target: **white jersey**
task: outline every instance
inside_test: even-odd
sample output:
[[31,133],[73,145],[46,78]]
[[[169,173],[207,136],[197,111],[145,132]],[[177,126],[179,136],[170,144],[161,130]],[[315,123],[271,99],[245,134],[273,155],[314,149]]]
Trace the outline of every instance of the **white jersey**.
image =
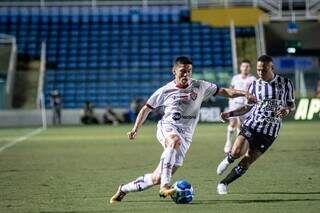
[[214,95],[218,92],[218,86],[215,84],[201,80],[197,80],[191,79],[188,88],[178,88],[173,80],[172,81],[160,88],[152,94],[152,96],[148,99],[147,104],[150,108],[164,107],[164,114],[162,118],[159,122],[160,125],[166,124],[170,124],[176,127],[181,130],[183,134],[186,134],[192,138],[196,125],[199,119],[200,109],[201,103],[205,100]]
[[[242,78],[240,74],[234,75],[231,81],[231,88],[233,88],[239,90],[248,91],[249,87],[253,81],[257,80],[256,79],[255,77],[250,75],[245,78]],[[246,104],[247,102],[247,101],[246,97],[239,97],[235,98],[229,99],[229,107],[232,110],[236,108],[238,108]]]

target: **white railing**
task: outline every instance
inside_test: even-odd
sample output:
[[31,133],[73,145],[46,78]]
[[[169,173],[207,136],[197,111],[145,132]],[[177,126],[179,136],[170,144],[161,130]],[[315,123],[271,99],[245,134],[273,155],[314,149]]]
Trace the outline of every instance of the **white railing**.
[[282,1],[276,0],[262,0],[258,1],[258,6],[263,9],[267,10],[271,16],[281,17],[282,11]]
[[318,0],[307,0],[306,3],[306,9],[308,13],[308,15],[317,15],[315,14],[319,13],[320,9],[320,1]]
[[[223,7],[228,8],[226,7],[247,6],[258,7],[265,11],[269,15],[271,20],[284,21],[290,21],[293,17],[297,20],[317,20],[320,12],[320,0],[191,0],[190,6],[195,8],[206,7],[210,6],[213,7]],[[301,5],[303,9],[297,9],[293,6],[297,3]],[[288,9],[284,9],[283,6],[284,4],[290,7]]]
[[146,6],[151,5],[149,6],[156,5],[189,5],[189,0],[95,0],[73,1],[51,1],[41,0],[35,1],[29,0],[31,1],[1,1],[0,3],[0,7],[3,6],[15,6],[19,7],[32,6],[44,7],[57,6],[89,6],[93,7],[98,6]]
[[[8,7],[13,6],[18,7],[35,6],[40,7],[63,6],[87,6],[91,7],[102,6],[141,6],[164,5],[182,5],[194,8],[205,7],[228,7],[245,6],[258,7],[264,10],[269,15],[271,20],[284,21],[291,21],[293,16],[297,20],[317,20],[320,12],[320,0],[101,0],[65,1],[57,1],[35,0],[28,0],[24,1],[0,1],[0,7]],[[298,3],[306,9],[295,9],[293,6],[293,9],[284,10],[283,7],[284,4],[289,5],[295,5],[293,4]]]

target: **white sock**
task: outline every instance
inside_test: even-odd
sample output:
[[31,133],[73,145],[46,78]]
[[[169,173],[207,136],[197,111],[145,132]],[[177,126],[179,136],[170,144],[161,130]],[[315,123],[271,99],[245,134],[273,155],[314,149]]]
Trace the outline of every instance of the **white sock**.
[[174,148],[171,148],[167,147],[162,154],[160,160],[162,162],[161,177],[161,181],[160,186],[162,187],[166,185],[170,184],[172,173],[172,169],[174,165],[175,161],[176,151]]
[[154,185],[154,184],[151,177],[152,177],[152,174],[146,174],[144,175],[139,177],[135,180],[127,184],[122,186],[121,189],[124,193],[133,192],[142,191],[149,188]]
[[235,128],[233,128],[230,126],[228,126],[227,131],[227,143],[231,143],[232,139],[231,141],[232,137],[232,136],[235,130]]

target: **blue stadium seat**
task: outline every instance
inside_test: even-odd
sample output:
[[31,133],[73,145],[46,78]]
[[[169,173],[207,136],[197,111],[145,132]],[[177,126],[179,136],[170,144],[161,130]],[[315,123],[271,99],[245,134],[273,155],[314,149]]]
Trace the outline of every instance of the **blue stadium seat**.
[[[106,6],[101,6],[94,8],[83,6],[74,6],[72,7],[48,7],[44,8],[32,7],[21,8],[21,7],[0,8],[0,33],[12,34],[17,36],[19,53],[39,57],[41,40],[47,40],[47,59],[57,70],[47,72],[46,81],[46,93],[56,87],[61,88],[66,98],[66,106],[71,107],[82,106],[90,91],[91,98],[102,106],[104,102],[98,100],[99,95],[106,89],[102,87],[87,87],[87,83],[101,81],[105,81],[111,94],[117,94],[109,100],[117,106],[127,106],[132,95],[147,96],[166,81],[171,80],[171,75],[168,74],[174,57],[181,55],[191,56],[197,68],[201,69],[207,67],[232,67],[231,45],[228,28],[215,28],[199,23],[179,22],[189,17],[189,10],[182,6],[171,7],[165,6],[154,6],[146,8],[138,6],[133,7],[121,6],[110,7]],[[247,35],[255,33],[253,28],[236,29],[237,34]],[[117,90],[118,85],[124,80],[133,87]],[[161,81],[148,84],[155,77]],[[77,86],[80,81],[82,86]],[[78,92],[82,95],[77,97]]]

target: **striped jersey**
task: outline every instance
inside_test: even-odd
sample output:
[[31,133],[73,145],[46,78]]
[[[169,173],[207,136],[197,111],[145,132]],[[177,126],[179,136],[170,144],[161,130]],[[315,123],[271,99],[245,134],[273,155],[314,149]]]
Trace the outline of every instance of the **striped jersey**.
[[201,103],[205,100],[214,95],[218,93],[219,87],[215,84],[201,80],[197,80],[191,79],[187,88],[180,88],[172,81],[160,88],[151,95],[147,102],[147,106],[151,108],[164,107],[164,114],[162,118],[159,122],[161,124],[170,124],[180,129],[184,132],[192,137],[197,123],[199,118]]
[[282,124],[282,119],[276,116],[276,112],[281,107],[289,106],[290,107],[294,105],[294,88],[292,82],[288,79],[279,75],[275,74],[274,78],[269,82],[259,79],[253,82],[252,83],[249,88],[249,92],[257,97],[257,103],[253,107],[248,118],[244,121],[244,125],[249,127],[260,133],[261,133],[275,137],[277,137]]

